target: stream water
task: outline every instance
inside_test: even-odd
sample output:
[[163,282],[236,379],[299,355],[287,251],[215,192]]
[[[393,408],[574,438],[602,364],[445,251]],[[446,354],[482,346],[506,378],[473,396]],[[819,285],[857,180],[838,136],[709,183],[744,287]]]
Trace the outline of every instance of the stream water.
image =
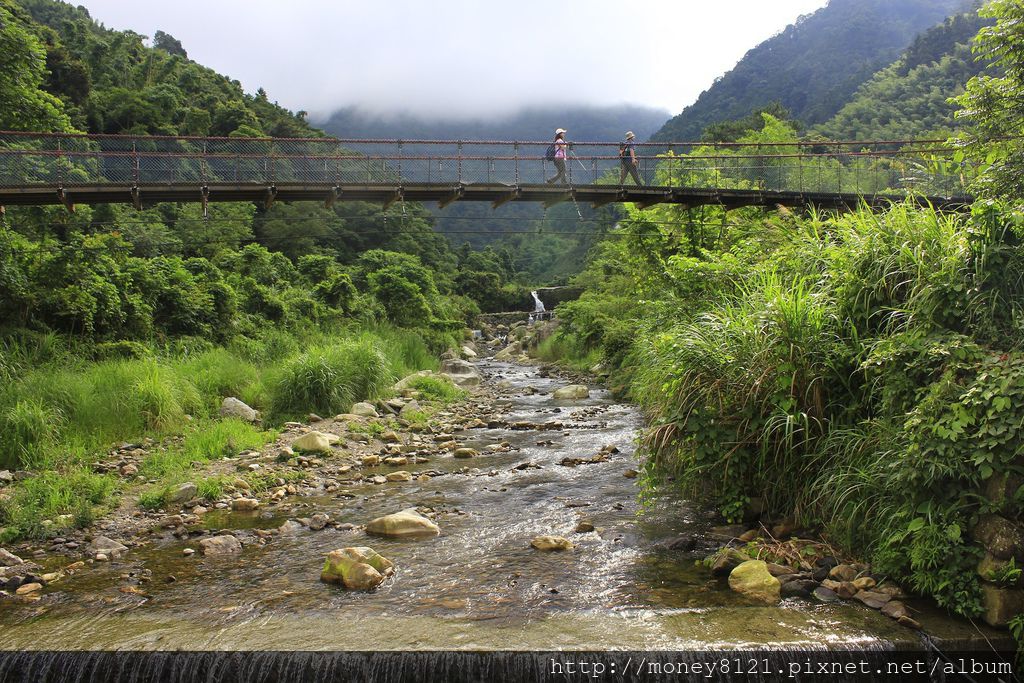
[[[52,585],[38,602],[0,601],[0,650],[420,650],[685,649],[825,646],[865,648],[920,647],[920,635],[861,605],[846,603],[826,605],[791,598],[772,608],[747,603],[695,563],[696,554],[664,549],[659,543],[683,533],[701,533],[710,525],[707,517],[670,492],[661,492],[650,505],[641,504],[637,480],[624,475],[637,467],[634,443],[642,418],[634,407],[617,403],[598,387],[587,400],[555,402],[550,393],[565,382],[540,376],[537,368],[482,360],[485,381],[503,388],[498,400],[508,422],[562,423],[557,429],[483,429],[466,432],[466,445],[479,448],[483,455],[470,461],[436,456],[426,467],[445,472],[427,481],[378,485],[354,483],[329,496],[301,499],[311,513],[321,511],[340,521],[361,525],[378,516],[414,506],[432,507],[441,536],[409,541],[372,538],[357,530],[300,531],[230,557],[183,557],[187,543],[170,538],[130,552],[125,559],[88,570]],[[394,562],[397,574],[373,593],[349,592],[317,580],[325,556],[331,549],[367,544]],[[264,513],[208,515],[207,525],[234,529],[277,528],[287,517]],[[948,639],[970,639],[969,627],[926,610],[919,615],[930,631]],[[553,533],[572,539],[577,548],[567,552],[540,552],[529,547],[531,538]],[[570,467],[558,464],[566,457],[589,458],[607,445],[619,448],[607,461]],[[485,446],[507,440],[516,450],[488,455]],[[136,587],[129,579],[149,569],[152,580]],[[580,521],[591,521],[596,531],[575,533]]]

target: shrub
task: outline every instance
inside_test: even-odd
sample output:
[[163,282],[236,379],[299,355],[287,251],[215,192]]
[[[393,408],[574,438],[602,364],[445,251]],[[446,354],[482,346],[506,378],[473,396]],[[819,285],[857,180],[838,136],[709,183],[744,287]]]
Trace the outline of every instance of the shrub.
[[386,357],[379,347],[379,341],[371,335],[358,339],[310,349],[285,365],[273,393],[272,402],[274,413],[278,415],[299,415],[311,411],[326,414],[337,414],[349,408],[356,401],[375,397],[394,382],[395,378]]

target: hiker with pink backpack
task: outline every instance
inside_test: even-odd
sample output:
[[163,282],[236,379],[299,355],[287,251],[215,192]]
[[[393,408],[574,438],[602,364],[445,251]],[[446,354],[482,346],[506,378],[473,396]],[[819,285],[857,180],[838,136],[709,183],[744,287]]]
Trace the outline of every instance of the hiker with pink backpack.
[[547,149],[545,155],[545,159],[553,162],[557,172],[555,176],[549,179],[546,179],[546,183],[551,184],[558,182],[560,180],[562,184],[568,184],[566,173],[566,163],[568,143],[565,139],[566,130],[562,128],[558,128],[555,132],[555,137],[553,142]]

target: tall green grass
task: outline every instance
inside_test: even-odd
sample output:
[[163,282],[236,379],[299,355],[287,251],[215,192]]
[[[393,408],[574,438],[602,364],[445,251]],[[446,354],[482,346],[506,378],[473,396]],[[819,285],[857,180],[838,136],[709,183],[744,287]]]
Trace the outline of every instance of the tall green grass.
[[[657,471],[672,473],[694,495],[716,503],[728,519],[741,520],[754,497],[763,499],[768,517],[794,516],[809,526],[819,526],[833,540],[960,614],[978,613],[977,549],[967,535],[973,517],[984,508],[980,491],[986,479],[1012,470],[1024,432],[1024,409],[1016,398],[1024,393],[1022,294],[1024,251],[1012,229],[1014,216],[971,218],[947,215],[905,204],[881,213],[862,211],[829,220],[793,221],[793,228],[773,249],[761,254],[745,243],[731,247],[751,257],[741,269],[731,254],[705,254],[733,267],[733,283],[708,300],[698,282],[712,266],[677,271],[653,310],[676,310],[675,321],[648,312],[623,359],[631,365],[632,391],[654,418],[646,442]],[[633,276],[645,298],[660,277],[644,262]],[[605,338],[611,326],[597,315],[576,320]]]
[[274,414],[280,416],[297,416],[312,411],[329,415],[345,411],[356,401],[375,398],[395,382],[396,377],[384,351],[371,335],[353,340],[311,348],[285,364],[273,390],[272,406]]
[[[171,346],[140,357],[89,362],[76,357],[75,345],[58,336],[25,334],[0,342],[4,371],[10,378],[0,384],[0,468],[27,469],[40,474],[16,485],[14,495],[0,511],[0,525],[15,535],[46,535],[42,520],[68,513],[83,521],[115,491],[114,479],[93,474],[84,464],[104,458],[108,449],[120,442],[185,434],[182,448],[153,450],[143,463],[142,474],[161,480],[158,489],[180,479],[193,465],[250,448],[257,448],[275,437],[273,433],[233,420],[217,420],[219,406],[225,396],[236,396],[265,414],[270,424],[313,411],[331,414],[348,409],[352,402],[382,396],[397,378],[421,369],[436,369],[437,363],[421,336],[409,331],[382,327],[335,332],[312,331],[301,339],[271,329],[255,339],[237,339],[227,347],[215,347],[200,340]],[[162,496],[158,491],[146,494],[155,506]]]

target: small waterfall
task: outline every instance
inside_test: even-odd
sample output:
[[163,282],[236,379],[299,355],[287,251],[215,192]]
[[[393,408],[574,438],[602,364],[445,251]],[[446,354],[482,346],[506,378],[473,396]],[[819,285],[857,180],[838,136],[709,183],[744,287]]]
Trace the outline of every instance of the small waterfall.
[[531,294],[535,302],[535,306],[534,313],[544,313],[546,309],[545,308],[543,303],[539,297],[536,291],[531,291]]

